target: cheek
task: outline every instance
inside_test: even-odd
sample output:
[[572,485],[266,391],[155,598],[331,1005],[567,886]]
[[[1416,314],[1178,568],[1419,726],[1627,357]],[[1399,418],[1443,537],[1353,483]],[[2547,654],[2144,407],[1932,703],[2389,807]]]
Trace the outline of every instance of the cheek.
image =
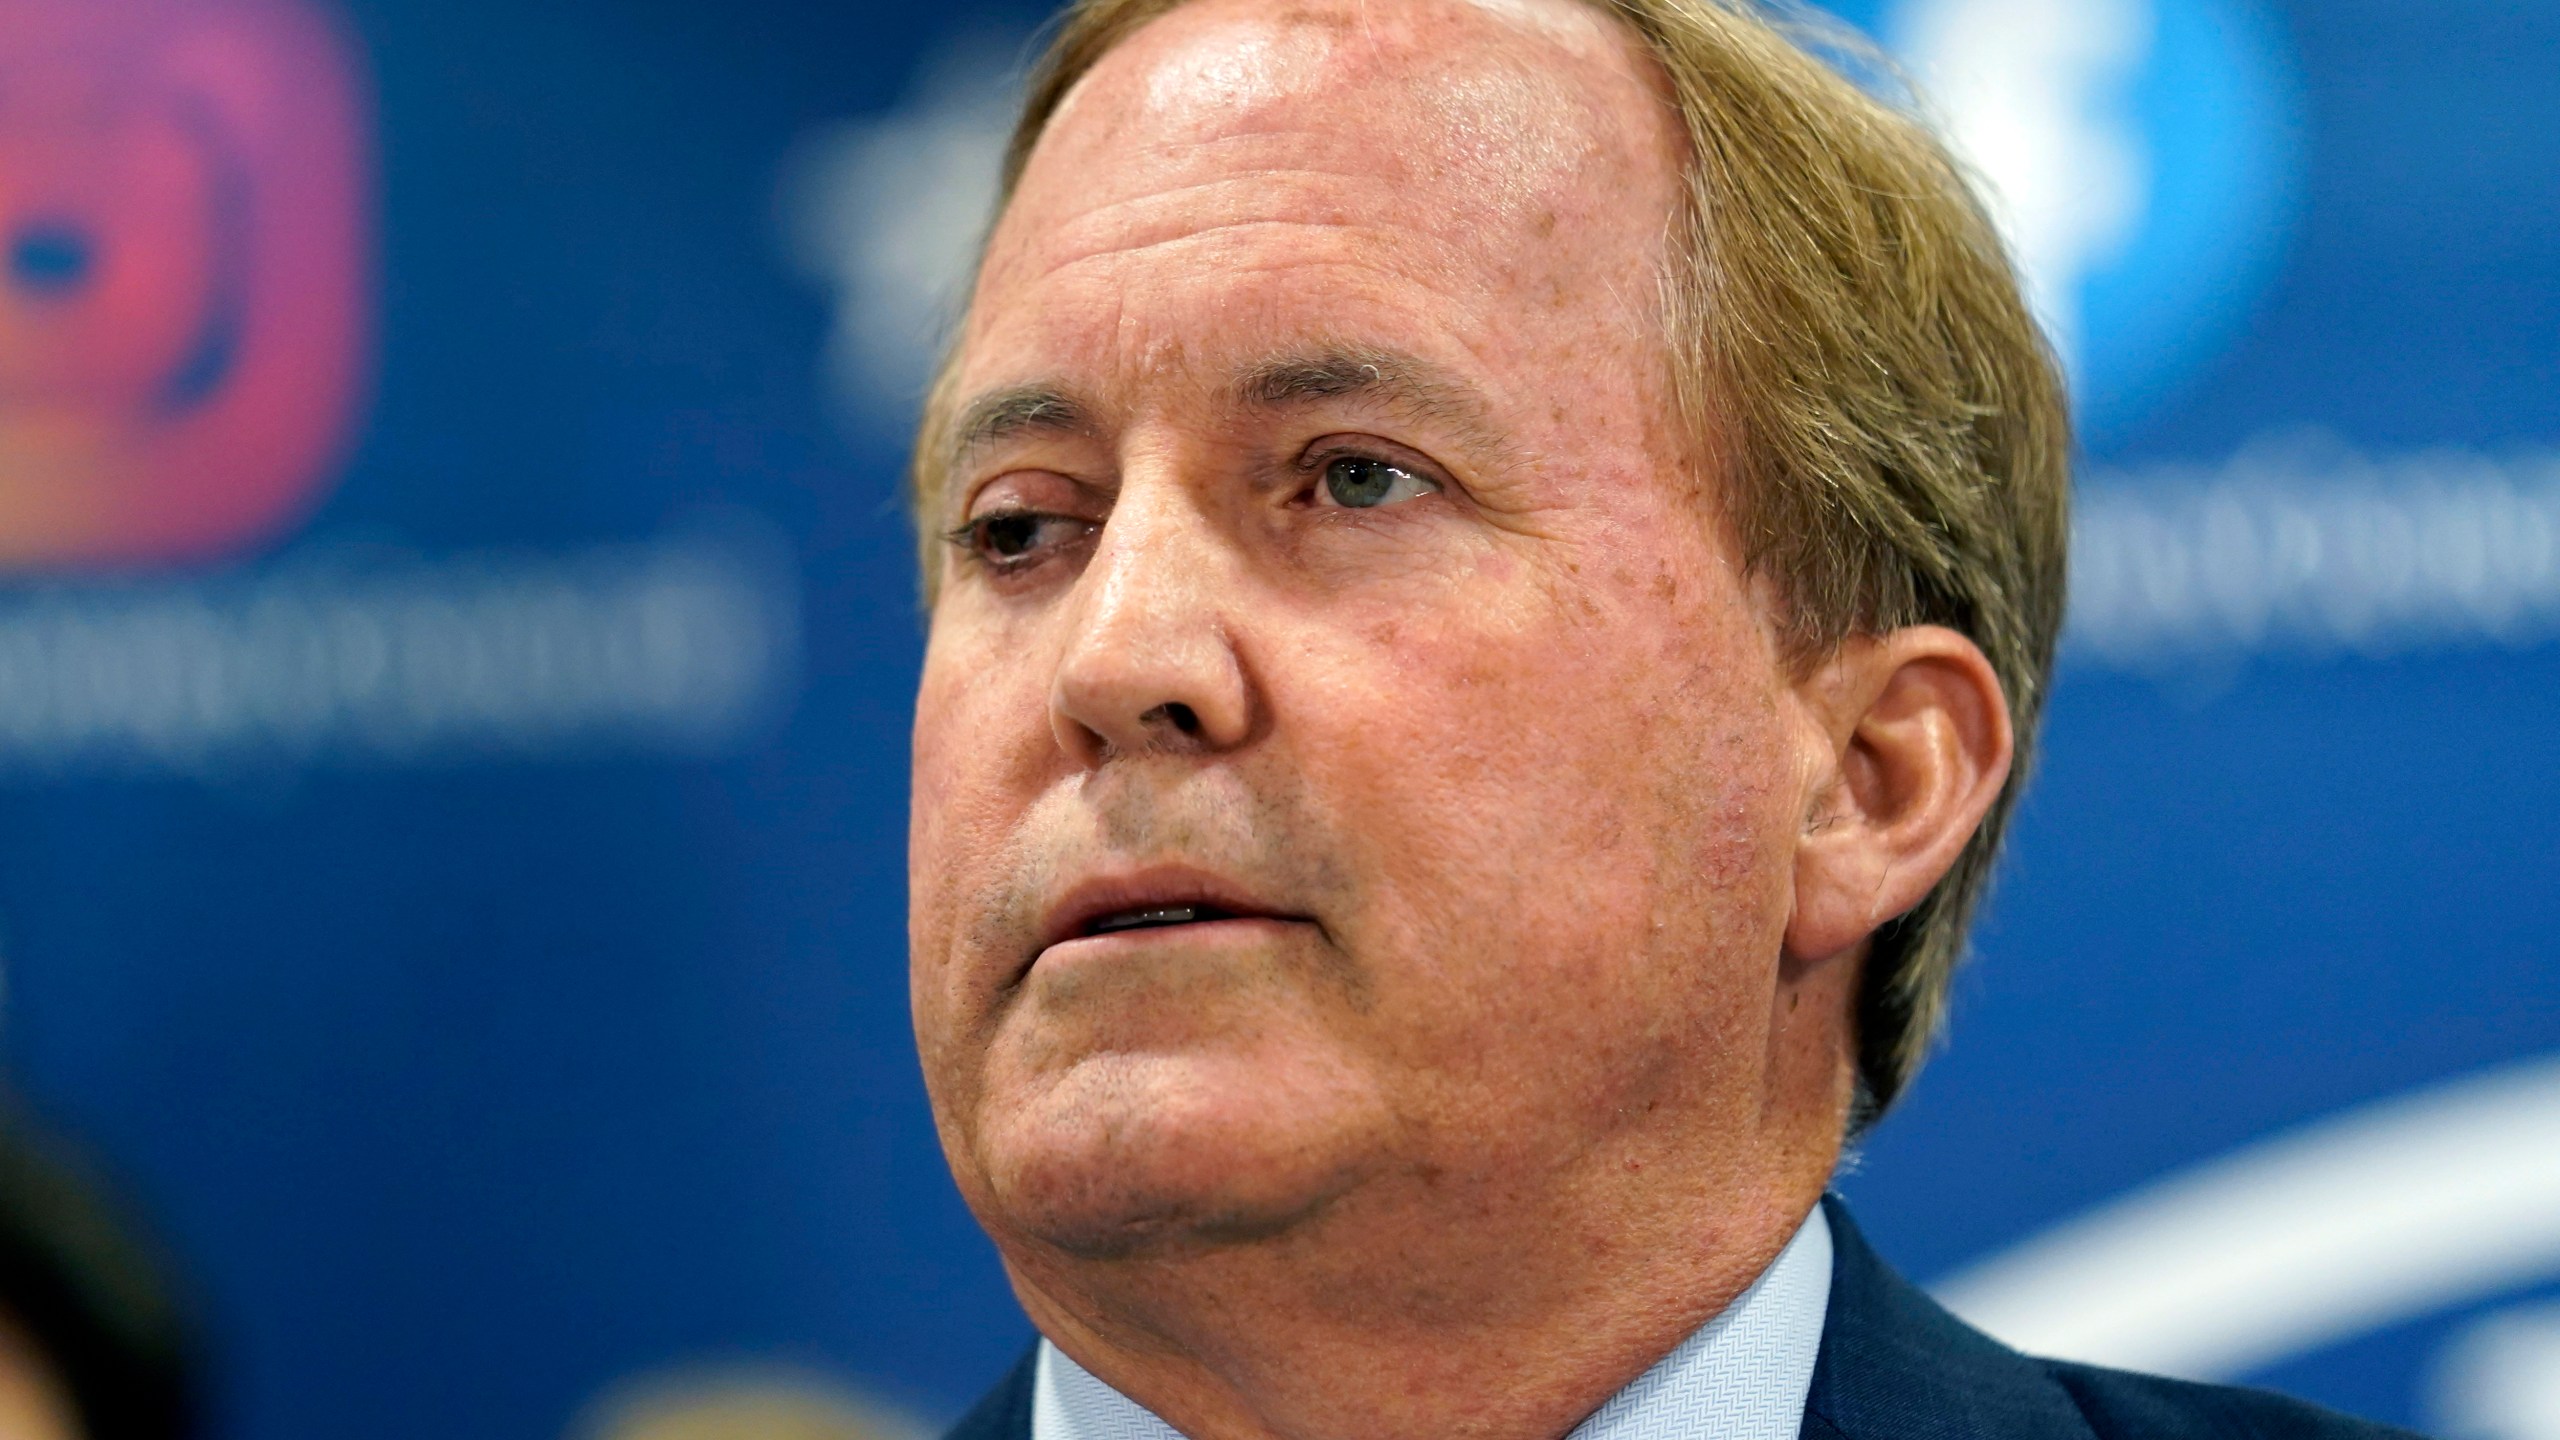
[[998,663],[984,633],[937,619],[919,685],[912,743],[909,851],[910,954],[920,1041],[933,1042],[929,1026],[941,1023],[935,1007],[958,1003],[944,993],[965,981],[969,922],[984,908],[984,895],[1008,876],[1007,855],[1023,812],[1039,794],[1049,752],[1045,692],[1029,664]]
[[[980,712],[986,708],[985,681],[971,675],[972,667],[938,634],[929,646],[918,689],[911,747],[911,851],[918,862],[937,851],[945,827],[943,822],[969,774],[961,759],[984,741],[976,738],[986,725]],[[933,876],[920,865],[911,868],[917,885],[929,884]]]
[[1787,808],[1775,695],[1765,654],[1749,624],[1667,612],[1658,597],[1627,605],[1568,576],[1560,593],[1521,583],[1514,594],[1336,630],[1360,638],[1315,668],[1303,762],[1331,800],[1328,832],[1348,839],[1370,884],[1358,942],[1375,957],[1382,1003],[1403,1002],[1409,1060],[1450,1082],[1448,1093],[1529,1104],[1620,1106],[1684,1053],[1755,1054],[1740,1028],[1766,1008],[1785,917]]
[[945,863],[955,827],[955,807],[963,798],[970,774],[961,759],[973,750],[973,734],[983,726],[974,712],[983,704],[982,684],[973,683],[939,631],[929,647],[918,691],[911,749],[910,848],[911,925],[917,930],[916,956],[920,964],[927,948],[921,942],[929,922],[939,919],[950,869]]
[[[1048,721],[1048,682],[1054,668],[1039,662],[1041,635],[1025,624],[982,614],[968,601],[954,601],[934,619],[918,687],[911,756],[911,850],[918,862],[960,845],[1003,810],[1023,804],[1053,766],[1054,744]],[[914,879],[919,886],[935,884],[947,877],[918,869]]]

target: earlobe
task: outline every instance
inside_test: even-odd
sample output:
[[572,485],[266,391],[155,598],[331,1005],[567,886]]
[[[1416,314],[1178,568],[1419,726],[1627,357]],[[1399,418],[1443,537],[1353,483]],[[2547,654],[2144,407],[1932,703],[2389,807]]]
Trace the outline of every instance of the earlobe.
[[1954,863],[2007,782],[2015,739],[2000,682],[1980,649],[1958,632],[1939,626],[1914,626],[1880,637],[1853,639],[1797,688],[1811,723],[1814,773],[1806,826],[1795,855],[1793,908],[1784,943],[1789,960],[1808,964],[1846,952],[1882,925],[1916,906]]

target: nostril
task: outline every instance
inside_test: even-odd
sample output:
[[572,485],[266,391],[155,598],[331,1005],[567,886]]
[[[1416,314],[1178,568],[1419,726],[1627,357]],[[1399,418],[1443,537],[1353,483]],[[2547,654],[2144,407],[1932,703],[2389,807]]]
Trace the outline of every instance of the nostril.
[[1179,702],[1169,702],[1156,708],[1151,715],[1164,721],[1186,737],[1197,737],[1201,730],[1201,723],[1195,711],[1189,705]]

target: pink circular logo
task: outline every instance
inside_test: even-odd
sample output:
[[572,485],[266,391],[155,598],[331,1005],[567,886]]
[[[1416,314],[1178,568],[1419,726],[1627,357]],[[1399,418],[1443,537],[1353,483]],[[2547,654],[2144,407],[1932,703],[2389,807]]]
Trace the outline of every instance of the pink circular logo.
[[343,455],[363,396],[369,346],[367,125],[350,44],[336,26],[300,0],[0,0],[0,568],[120,567],[219,558],[276,537],[315,506]]

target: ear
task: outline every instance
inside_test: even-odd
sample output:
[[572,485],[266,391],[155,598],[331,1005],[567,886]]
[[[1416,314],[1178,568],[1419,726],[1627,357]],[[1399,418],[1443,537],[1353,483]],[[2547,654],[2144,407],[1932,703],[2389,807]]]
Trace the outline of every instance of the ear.
[[1824,961],[1858,946],[1878,928],[1916,906],[1952,866],[1999,794],[2010,770],[2015,741],[2002,688],[1988,660],[1967,636],[1940,626],[1914,626],[1881,637],[1853,638],[1796,688],[1811,723],[1808,815],[1795,857],[1793,909],[1784,940],[1785,956],[1796,965]]

